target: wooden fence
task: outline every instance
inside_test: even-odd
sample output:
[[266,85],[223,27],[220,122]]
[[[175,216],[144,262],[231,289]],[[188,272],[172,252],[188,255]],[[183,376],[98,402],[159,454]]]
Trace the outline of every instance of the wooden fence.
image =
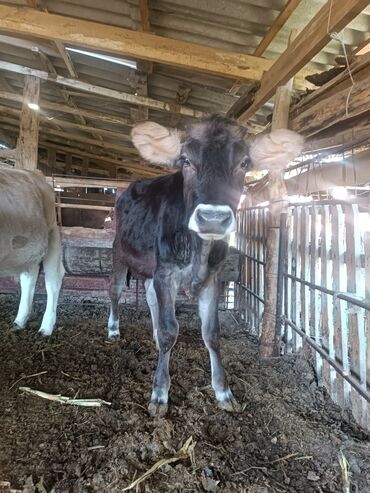
[[[282,286],[282,295],[276,308],[278,320],[276,330],[281,342],[281,353],[300,352],[304,345],[311,348],[315,363],[318,380],[327,388],[332,398],[343,408],[351,409],[356,420],[365,428],[370,428],[370,233],[365,230],[370,227],[369,204],[359,201],[352,202],[326,201],[291,205],[287,214],[282,215],[280,235],[280,273],[276,282]],[[241,314],[250,329],[258,334],[263,310],[263,271],[266,248],[265,244],[267,209],[251,208],[239,212],[237,243],[244,257],[237,298]]]

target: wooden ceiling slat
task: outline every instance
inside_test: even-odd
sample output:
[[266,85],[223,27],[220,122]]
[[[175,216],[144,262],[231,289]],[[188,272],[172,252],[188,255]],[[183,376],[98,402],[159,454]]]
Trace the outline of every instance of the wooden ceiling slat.
[[61,76],[51,77],[48,72],[38,70],[7,62],[0,61],[0,68],[12,72],[28,75],[32,75],[58,84],[88,92],[93,94],[97,94],[131,104],[141,105],[156,110],[181,114],[197,118],[204,116],[203,112],[184,106],[176,104],[167,103],[147,97],[126,93],[92,84],[78,80],[65,78]]

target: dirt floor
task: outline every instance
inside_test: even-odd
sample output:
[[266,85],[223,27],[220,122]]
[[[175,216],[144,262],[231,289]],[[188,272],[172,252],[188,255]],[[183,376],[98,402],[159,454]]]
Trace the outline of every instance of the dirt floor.
[[[0,296],[0,480],[10,481],[12,486],[27,493],[76,493],[83,492],[118,493],[161,459],[172,457],[190,436],[196,442],[193,460],[186,459],[163,466],[133,491],[158,493],[207,491],[253,493],[294,492],[370,492],[370,439],[347,419],[316,384],[310,369],[300,358],[290,357],[263,364],[258,362],[256,340],[250,336],[227,315],[223,315],[223,353],[232,388],[244,410],[240,413],[227,414],[216,407],[211,389],[208,357],[199,334],[199,318],[188,312],[179,312],[180,336],[171,361],[172,382],[170,409],[167,419],[151,419],[146,411],[157,354],[151,335],[148,311],[123,308],[126,321],[123,338],[114,345],[106,342],[107,305],[74,300],[60,305],[57,329],[50,340],[42,340],[36,335],[44,302],[36,303],[36,315],[25,331],[14,335],[10,330],[17,306],[14,296]],[[18,389],[22,386],[71,397],[104,399],[113,405],[90,409],[63,405],[26,394]],[[340,451],[347,458],[352,476],[350,489],[344,489],[338,458]]]

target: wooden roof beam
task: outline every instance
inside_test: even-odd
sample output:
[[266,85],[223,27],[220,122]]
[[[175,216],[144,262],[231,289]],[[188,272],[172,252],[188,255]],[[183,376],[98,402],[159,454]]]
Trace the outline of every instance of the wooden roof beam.
[[293,77],[330,41],[330,33],[340,31],[368,5],[368,0],[329,0],[320,10],[301,32],[297,36],[284,53],[276,60],[268,71],[263,76],[261,82],[261,87],[257,92],[252,104],[238,119],[239,123],[244,123],[255,114],[258,109],[272,97],[279,86],[286,83],[289,79]]
[[49,148],[54,149],[58,152],[69,153],[77,157],[84,157],[88,158],[92,161],[97,162],[101,161],[104,163],[108,162],[122,168],[126,167],[128,169],[132,171],[139,171],[137,172],[145,171],[151,176],[156,176],[168,173],[168,169],[161,168],[139,163],[134,161],[124,160],[119,160],[107,155],[100,155],[77,148],[64,146],[62,144],[54,143],[49,141],[47,142],[41,138],[41,141],[39,147],[44,148]]
[[76,78],[78,78],[78,74],[71,57],[70,56],[68,52],[65,48],[62,42],[55,40],[54,42],[60,55],[64,62],[71,77]]
[[287,21],[299,5],[302,0],[289,0],[285,6],[273,23],[268,31],[263,38],[260,43],[257,47],[253,54],[255,56],[262,56],[277,34]]
[[[129,119],[123,117],[105,114],[105,113],[96,112],[92,110],[81,109],[79,108],[77,109],[72,107],[57,103],[42,100],[38,103],[43,110],[48,110],[70,114],[74,115],[76,114],[80,114],[85,117],[94,120],[96,120],[115,125],[129,126],[133,126],[133,122]],[[22,103],[22,96],[13,92],[5,91],[0,91],[0,99],[2,99],[15,102]]]
[[1,4],[0,9],[0,31],[55,40],[73,45],[102,51],[141,60],[146,60],[212,74],[234,79],[246,79],[259,80],[264,72],[271,66],[271,61],[263,58],[215,49],[201,45],[190,43],[155,35],[150,33],[133,31],[126,29],[60,15],[47,13],[25,7],[18,7]]
[[[47,72],[7,62],[0,61],[0,69],[22,74],[27,75],[32,75],[58,84],[114,99],[128,103],[147,107],[159,111],[177,113],[195,118],[199,118],[205,115],[203,112],[184,106],[171,103],[167,103],[147,97],[126,93],[92,84],[78,80],[65,78],[61,76],[51,77]],[[1,12],[1,4],[0,9]]]
[[[43,128],[43,133],[46,134],[65,139],[67,141],[74,141],[82,143],[93,146],[101,147],[108,150],[114,150],[120,154],[129,156],[133,159],[138,159],[136,149],[109,142],[103,142],[99,140],[93,139],[72,133],[62,132],[55,130],[47,128]],[[9,125],[18,126],[18,120],[13,118],[1,117],[2,127],[5,129],[9,129]]]
[[[40,113],[40,120],[47,124],[51,123],[58,126],[62,128],[68,128],[73,129],[104,136],[120,141],[125,140],[131,142],[131,137],[120,132],[116,132],[108,130],[98,128],[63,120],[56,118],[50,118]],[[18,109],[11,108],[0,104],[0,112],[5,115],[7,114],[19,118],[21,111]],[[2,134],[0,129],[0,139]]]

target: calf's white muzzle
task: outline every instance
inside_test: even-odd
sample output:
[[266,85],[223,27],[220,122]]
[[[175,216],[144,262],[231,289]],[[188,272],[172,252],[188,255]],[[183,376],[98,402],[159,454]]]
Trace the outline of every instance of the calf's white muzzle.
[[197,233],[199,237],[205,240],[220,240],[236,230],[236,222],[234,213],[229,206],[225,205],[199,204],[195,209],[190,217],[188,225],[189,229]]

